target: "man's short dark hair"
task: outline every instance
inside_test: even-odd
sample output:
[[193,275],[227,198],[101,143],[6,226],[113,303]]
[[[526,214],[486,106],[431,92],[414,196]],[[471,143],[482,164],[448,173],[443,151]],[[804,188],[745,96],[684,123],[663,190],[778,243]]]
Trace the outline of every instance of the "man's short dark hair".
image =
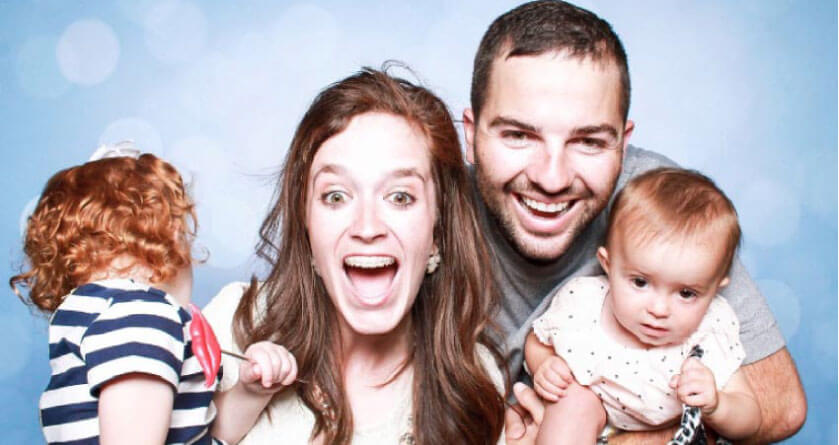
[[620,110],[625,123],[628,115],[630,99],[630,82],[626,55],[623,46],[609,24],[591,12],[568,3],[554,0],[539,0],[523,4],[500,16],[490,25],[481,42],[474,61],[471,91],[471,103],[475,121],[477,121],[485,100],[493,61],[498,57],[537,55],[552,51],[563,51],[573,57],[590,59],[594,61],[606,63],[614,62],[620,71],[621,87]]

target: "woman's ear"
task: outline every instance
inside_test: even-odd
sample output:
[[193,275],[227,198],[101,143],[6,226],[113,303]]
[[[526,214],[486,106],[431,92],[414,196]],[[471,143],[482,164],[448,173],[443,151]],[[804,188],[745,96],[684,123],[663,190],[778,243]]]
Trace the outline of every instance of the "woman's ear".
[[609,274],[609,259],[608,252],[605,246],[600,246],[597,251],[597,257],[600,264],[602,268],[607,275]]
[[730,281],[728,276],[725,276],[720,282],[718,286],[720,288],[722,288],[728,285]]

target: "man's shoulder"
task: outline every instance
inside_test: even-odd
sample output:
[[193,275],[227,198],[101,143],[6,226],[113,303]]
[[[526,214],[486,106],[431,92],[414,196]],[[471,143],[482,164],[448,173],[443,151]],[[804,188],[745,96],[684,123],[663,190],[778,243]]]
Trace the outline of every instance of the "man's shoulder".
[[677,163],[660,153],[642,148],[629,144],[627,146],[622,168],[616,190],[620,190],[630,179],[652,169],[662,167],[680,167]]

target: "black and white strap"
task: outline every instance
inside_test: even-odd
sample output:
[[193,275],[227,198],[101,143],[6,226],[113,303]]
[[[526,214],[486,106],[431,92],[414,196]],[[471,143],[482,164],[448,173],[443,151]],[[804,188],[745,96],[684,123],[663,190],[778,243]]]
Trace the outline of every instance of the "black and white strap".
[[[704,425],[702,423],[700,408],[690,406],[683,404],[683,411],[679,428],[676,432],[673,439],[667,445],[707,445]],[[694,357],[700,360],[704,354],[703,350],[699,345],[695,345],[691,350],[688,357]],[[716,445],[732,445],[729,441],[719,436],[716,441]]]

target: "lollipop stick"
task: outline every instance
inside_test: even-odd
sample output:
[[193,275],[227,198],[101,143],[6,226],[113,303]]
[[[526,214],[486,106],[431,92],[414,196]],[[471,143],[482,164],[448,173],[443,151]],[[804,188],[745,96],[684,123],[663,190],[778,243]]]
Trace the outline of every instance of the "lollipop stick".
[[[230,351],[222,349],[221,348],[221,353],[241,360],[247,361],[250,360],[246,357],[240,354]],[[296,379],[295,381],[306,384],[310,383],[308,381],[301,379]]]

